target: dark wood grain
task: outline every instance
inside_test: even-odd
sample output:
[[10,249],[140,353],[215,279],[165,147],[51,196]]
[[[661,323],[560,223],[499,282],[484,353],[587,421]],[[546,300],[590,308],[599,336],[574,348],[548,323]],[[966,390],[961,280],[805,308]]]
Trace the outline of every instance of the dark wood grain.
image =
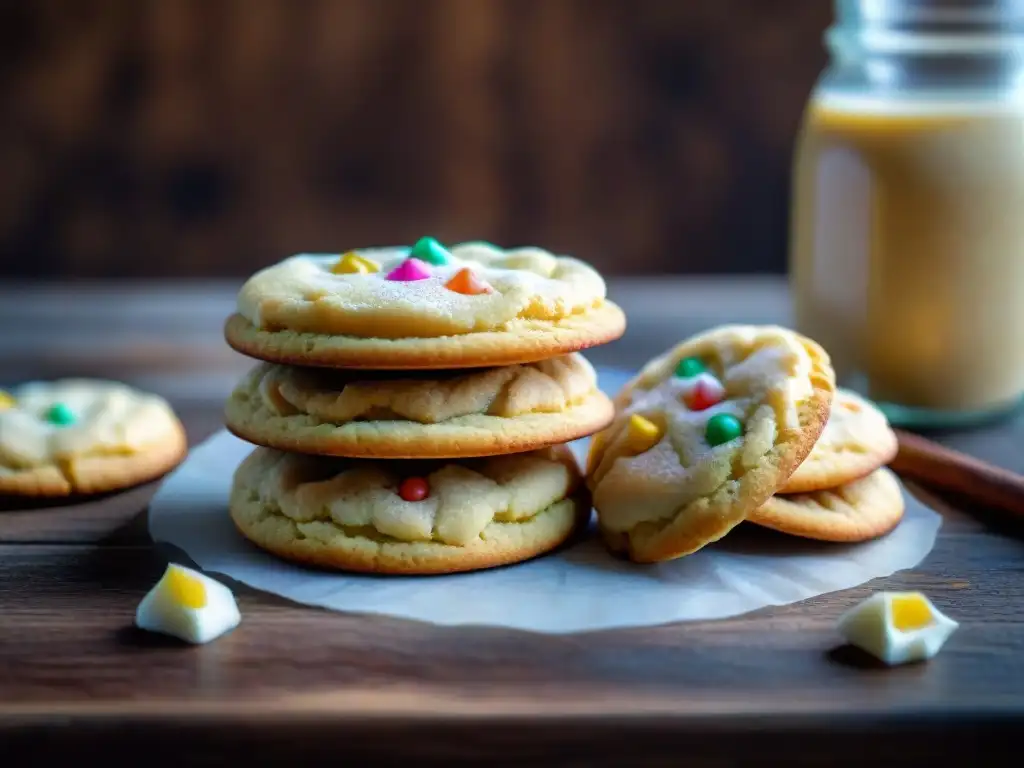
[[43,0],[0,3],[0,157],[5,183],[0,192],[0,277],[240,276],[298,249],[325,250],[410,241],[428,232],[446,240],[484,238],[505,244],[536,242],[585,256],[608,273],[776,271],[784,269],[790,153],[803,104],[826,59],[820,36],[830,19],[831,2],[800,0],[629,0],[159,0]]
[[[1018,738],[1024,710],[1024,526],[1003,514],[917,489],[946,518],[934,550],[920,566],[849,590],[721,621],[561,636],[482,628],[456,628],[300,607],[235,583],[244,620],[235,633],[196,649],[132,629],[133,610],[175,552],[150,546],[144,514],[156,483],[109,497],[34,508],[9,503],[0,518],[0,755],[46,763],[100,750],[116,765],[145,752],[147,764],[187,760],[189,765],[382,763],[532,765],[680,765],[778,765],[942,764],[951,759],[985,764],[978,750],[1009,749]],[[186,333],[170,335],[159,290],[93,287],[77,298],[66,287],[0,289],[0,319],[36,312],[32,345],[0,335],[0,385],[44,369],[57,374],[76,372],[84,359],[47,351],[105,338],[105,375],[159,384],[180,409],[194,443],[219,427],[222,396],[246,363],[222,349],[214,319],[231,303],[231,290],[179,286],[175,297]],[[777,282],[732,282],[613,284],[631,319],[634,339],[607,347],[607,362],[630,365],[701,327],[724,321],[784,322],[785,296]],[[939,656],[927,664],[886,670],[840,642],[834,627],[839,614],[875,589],[921,589],[962,625]],[[139,350],[161,337],[170,358],[153,369]],[[31,309],[47,292],[62,297],[60,314]],[[991,432],[996,445],[1012,444],[1013,421]],[[105,309],[111,292],[119,293],[121,312]],[[779,536],[754,528],[734,536]]]
[[[300,608],[236,585],[245,622],[236,632],[207,647],[190,648],[131,629],[134,607],[166,563],[161,554],[146,546],[0,546],[0,584],[5,620],[0,625],[0,663],[6,671],[0,708],[0,739],[29,722],[41,728],[60,719],[79,741],[99,738],[93,727],[115,722],[147,735],[178,728],[223,749],[238,745],[238,722],[264,722],[258,742],[281,755],[296,732],[325,724],[311,753],[323,758],[368,727],[406,736],[405,742],[387,747],[390,757],[416,758],[423,747],[407,739],[418,730],[434,731],[432,749],[449,759],[494,755],[495,741],[473,741],[471,731],[492,720],[497,731],[519,730],[499,738],[504,753],[525,759],[572,746],[596,757],[636,730],[650,733],[658,750],[694,748],[710,757],[736,754],[728,740],[743,736],[742,754],[767,731],[791,736],[787,748],[796,754],[796,741],[829,731],[837,741],[816,753],[838,764],[842,730],[850,739],[878,724],[899,738],[940,715],[951,729],[900,747],[908,760],[956,747],[958,725],[970,720],[983,730],[1023,711],[1024,581],[1020,576],[1024,542],[946,508],[947,523],[924,566],[852,590],[728,620],[564,637],[539,637],[511,631],[438,627],[389,619],[352,616]],[[840,612],[878,588],[922,589],[963,626],[941,655],[929,664],[884,671],[840,643],[833,626]],[[590,725],[590,744],[567,734]]]

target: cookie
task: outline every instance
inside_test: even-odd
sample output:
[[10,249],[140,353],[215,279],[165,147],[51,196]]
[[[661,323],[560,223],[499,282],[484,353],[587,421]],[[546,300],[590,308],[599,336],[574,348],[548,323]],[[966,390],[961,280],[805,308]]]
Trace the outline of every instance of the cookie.
[[614,416],[611,401],[598,389],[595,371],[582,356],[575,354],[536,363],[488,369],[367,374],[323,369],[303,369],[262,363],[252,370],[231,394],[226,407],[226,426],[247,442],[288,451],[359,458],[458,458],[522,452],[573,440],[605,428]]
[[339,255],[299,254],[260,271],[244,284],[238,296],[236,312],[225,324],[225,338],[236,351],[259,360],[291,365],[385,370],[434,369],[499,366],[538,361],[619,339],[626,327],[623,311],[606,299],[605,280],[585,262],[534,248],[501,249],[485,244],[463,244],[448,250],[426,237],[411,249],[398,247],[365,249]]
[[819,345],[789,330],[772,326],[719,326],[682,343],[649,363],[615,398],[620,409],[611,427],[593,439],[587,473],[602,536],[609,548],[639,562],[658,562],[690,554],[726,534],[775,493],[809,452],[824,428],[835,386],[828,355]]
[[591,512],[576,463],[568,447],[560,446],[535,452],[458,462],[361,461],[290,454],[258,447],[235,471],[229,505],[231,517],[242,535],[263,549],[283,559],[327,569],[382,574],[424,575],[476,570],[524,561],[555,549],[587,524]]
[[847,390],[838,389],[832,405],[828,421],[819,439],[808,456],[795,471],[780,492],[786,494],[802,493],[833,488],[866,476],[894,459],[898,451],[898,441],[884,414],[870,402]]
[[0,494],[36,497],[51,497],[108,492],[133,486],[160,477],[181,462],[188,450],[184,428],[164,399],[115,382],[83,379],[68,379],[51,382],[30,382],[9,393],[0,393]]
[[855,543],[878,538],[894,529],[902,519],[905,504],[899,483],[893,472],[883,467],[863,477],[831,489],[791,495],[777,495],[751,514],[748,521],[786,534],[824,541]]

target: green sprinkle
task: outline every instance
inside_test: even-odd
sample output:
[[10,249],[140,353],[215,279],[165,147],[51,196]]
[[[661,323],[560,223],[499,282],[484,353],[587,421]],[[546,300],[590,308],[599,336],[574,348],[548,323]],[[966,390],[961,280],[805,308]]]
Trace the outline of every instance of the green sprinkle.
[[69,406],[64,403],[56,403],[47,410],[46,419],[51,423],[58,426],[67,426],[73,424],[76,419],[75,415]]
[[717,446],[731,441],[743,435],[743,428],[741,422],[735,416],[725,413],[719,413],[711,417],[707,422],[705,436],[708,443],[712,446]]
[[442,266],[446,264],[450,261],[450,252],[434,238],[430,237],[423,237],[415,243],[410,252],[410,257],[415,258],[432,265],[437,266]]
[[695,357],[687,357],[678,362],[675,372],[675,376],[681,378],[692,378],[706,371],[706,367],[700,359]]

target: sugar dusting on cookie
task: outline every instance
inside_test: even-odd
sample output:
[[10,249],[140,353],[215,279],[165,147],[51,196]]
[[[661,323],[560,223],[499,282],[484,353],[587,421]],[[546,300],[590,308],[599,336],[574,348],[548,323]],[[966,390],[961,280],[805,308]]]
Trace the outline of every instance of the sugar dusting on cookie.
[[[288,326],[289,319],[314,295],[320,304],[316,316],[292,320],[313,332],[317,322],[323,325],[318,332],[369,335],[369,319],[381,325],[383,337],[426,337],[499,328],[517,318],[558,320],[594,307],[605,299],[606,285],[597,271],[582,261],[531,247],[504,250],[477,242],[444,249],[444,259],[438,256],[442,247],[417,244],[420,255],[430,257],[417,279],[406,279],[409,247],[382,247],[351,250],[346,269],[340,271],[338,254],[297,254],[256,273],[244,285],[238,296],[237,311],[258,329],[270,324]],[[460,272],[468,267],[481,288],[470,291],[455,291],[448,287]],[[380,267],[371,273],[356,269],[356,256]],[[398,274],[402,280],[385,278]],[[402,329],[388,332],[390,326]]]

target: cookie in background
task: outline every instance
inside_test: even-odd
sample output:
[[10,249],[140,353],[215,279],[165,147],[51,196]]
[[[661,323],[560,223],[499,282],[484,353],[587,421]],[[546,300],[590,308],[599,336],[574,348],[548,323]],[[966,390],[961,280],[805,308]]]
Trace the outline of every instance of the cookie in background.
[[836,391],[826,426],[811,452],[789,479],[779,493],[789,494],[829,489],[864,477],[894,459],[899,447],[896,435],[885,416],[874,404],[851,391],[841,388]]
[[750,515],[750,522],[788,534],[817,540],[852,543],[870,540],[885,535],[898,525],[904,514],[905,506],[902,490],[895,475],[884,467],[898,454],[898,441],[884,414],[871,403],[852,392],[840,389],[836,394],[826,427],[811,452],[778,494]]
[[158,478],[177,466],[187,454],[187,440],[182,424],[164,399],[109,380],[66,379],[50,382],[30,382],[0,395],[0,495],[31,497],[57,497],[118,491]]

